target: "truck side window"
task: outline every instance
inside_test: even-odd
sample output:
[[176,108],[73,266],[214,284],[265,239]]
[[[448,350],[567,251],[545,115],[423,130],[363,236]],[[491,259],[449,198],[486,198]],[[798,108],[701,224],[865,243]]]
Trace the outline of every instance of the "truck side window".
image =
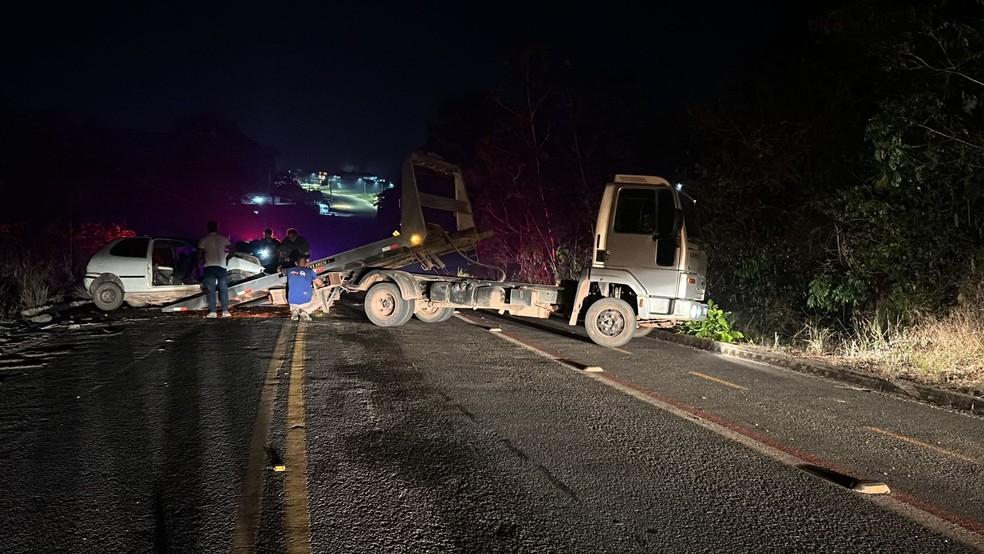
[[132,238],[122,240],[110,249],[110,254],[114,256],[137,258],[146,258],[149,242],[149,238]]
[[660,188],[658,194],[657,208],[658,216],[658,227],[660,238],[667,238],[673,235],[674,231],[674,221],[676,214],[676,208],[672,191],[668,188]]
[[616,206],[616,211],[614,219],[613,231],[619,233],[652,235],[656,229],[656,193],[653,189],[625,188],[619,190]]

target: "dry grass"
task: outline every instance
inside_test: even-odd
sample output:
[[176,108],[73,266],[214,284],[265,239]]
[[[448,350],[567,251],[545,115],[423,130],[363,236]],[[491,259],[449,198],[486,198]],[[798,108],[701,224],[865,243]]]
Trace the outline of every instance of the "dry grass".
[[47,282],[47,275],[39,272],[23,272],[18,276],[20,284],[19,289],[19,308],[22,310],[33,308],[45,305],[49,297],[49,288]]
[[984,395],[984,280],[972,292],[961,297],[962,304],[953,308],[948,315],[941,317],[923,315],[907,326],[897,321],[886,325],[875,319],[856,321],[850,330],[831,329],[817,322],[809,322],[788,342],[777,337],[761,337],[753,343],[764,350],[817,360],[829,364],[877,375],[889,379],[904,379]]
[[836,334],[834,331],[815,322],[809,321],[804,326],[802,330],[793,337],[794,344],[802,345],[803,349],[810,354],[821,355],[826,354],[831,352]]
[[57,293],[58,286],[52,284],[65,282],[65,268],[56,260],[40,258],[31,258],[23,251],[4,249],[2,258],[4,266],[0,270],[0,280],[3,284],[0,288],[0,310],[7,315],[24,310],[45,305],[53,294]]
[[984,308],[966,306],[955,308],[947,317],[924,317],[908,327],[897,325],[883,326],[874,321],[858,321],[851,332],[840,332],[814,324],[808,324],[794,339],[793,344],[786,346],[759,344],[767,349],[823,361],[830,364],[875,374],[888,379],[904,379],[961,390],[984,393]]
[[948,317],[928,319],[902,332],[893,346],[887,360],[891,366],[909,377],[928,382],[949,384],[954,386],[984,391],[984,309],[967,307],[955,309]]

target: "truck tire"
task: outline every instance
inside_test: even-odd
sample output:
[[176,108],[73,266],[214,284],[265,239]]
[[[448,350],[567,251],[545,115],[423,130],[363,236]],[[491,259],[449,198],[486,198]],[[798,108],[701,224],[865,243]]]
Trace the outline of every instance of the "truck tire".
[[93,286],[92,293],[93,303],[100,309],[104,311],[113,311],[119,308],[124,302],[124,291],[116,282],[105,280]]
[[649,335],[655,328],[653,327],[638,327],[633,334],[633,338],[645,337]]
[[414,316],[419,320],[426,323],[436,323],[446,321],[451,318],[454,312],[454,308],[448,307],[430,307],[422,303],[417,306]]
[[382,282],[374,285],[368,290],[364,303],[364,310],[369,320],[377,326],[392,327],[403,325],[411,318],[415,310],[415,300],[403,300],[398,286],[390,282]]
[[636,316],[630,305],[621,299],[606,297],[598,300],[591,305],[585,316],[585,328],[592,341],[602,346],[609,347],[619,347],[628,343],[633,337],[636,330]]

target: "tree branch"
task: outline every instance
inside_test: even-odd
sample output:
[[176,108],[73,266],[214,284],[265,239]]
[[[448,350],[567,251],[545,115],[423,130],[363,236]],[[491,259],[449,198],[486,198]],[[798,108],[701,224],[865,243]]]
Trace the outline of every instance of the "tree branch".
[[917,61],[923,67],[931,70],[961,77],[979,86],[984,87],[984,82],[981,81],[967,74],[952,68],[947,68],[935,67],[927,62],[919,56],[910,52],[908,55]]
[[916,125],[932,133],[937,135],[960,143],[973,148],[981,150],[984,150],[984,146],[978,145],[967,141],[960,138],[938,130],[921,123]]

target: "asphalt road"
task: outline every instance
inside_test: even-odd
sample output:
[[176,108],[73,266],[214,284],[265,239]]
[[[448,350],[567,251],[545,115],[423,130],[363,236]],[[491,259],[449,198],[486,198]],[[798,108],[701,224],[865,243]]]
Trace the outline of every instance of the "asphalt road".
[[[351,299],[325,319],[298,325],[277,312],[256,310],[225,320],[167,316],[144,310],[121,311],[111,327],[59,332],[32,346],[0,357],[0,552],[284,551],[351,552],[484,551],[874,552],[962,552],[984,547],[984,420],[764,365],[731,359],[650,338],[638,338],[622,349],[602,349],[556,321],[523,322],[471,311],[442,324],[409,323],[397,329],[374,328]],[[868,496],[848,488],[859,481],[883,481],[892,493]]]

